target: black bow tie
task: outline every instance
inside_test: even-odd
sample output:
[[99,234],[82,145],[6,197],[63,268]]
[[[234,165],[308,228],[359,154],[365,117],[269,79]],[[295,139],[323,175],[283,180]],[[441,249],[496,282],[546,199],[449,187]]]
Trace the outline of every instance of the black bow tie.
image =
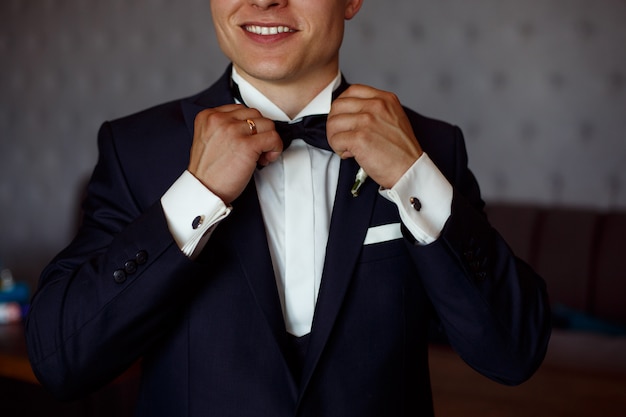
[[294,139],[303,139],[307,144],[329,151],[333,152],[327,140],[326,127],[327,115],[323,114],[307,116],[295,122],[287,122],[275,121],[275,128],[283,142],[283,150],[287,149]]
[[[275,128],[283,142],[283,150],[287,149],[294,139],[303,139],[308,144],[332,152],[331,148],[327,141],[326,128],[327,114],[314,115],[306,116],[294,122],[289,122],[275,121]],[[231,88],[233,97],[241,103],[245,105],[238,86],[235,82],[231,82]],[[333,93],[332,98],[333,100],[341,94],[349,86],[343,78],[338,88]]]

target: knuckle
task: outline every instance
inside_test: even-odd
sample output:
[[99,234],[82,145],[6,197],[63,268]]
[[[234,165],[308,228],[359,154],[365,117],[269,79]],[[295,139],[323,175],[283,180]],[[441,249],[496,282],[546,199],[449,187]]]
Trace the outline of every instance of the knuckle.
[[379,113],[378,112],[375,108],[373,112],[363,112],[359,114],[358,119],[359,117],[358,123],[362,126],[368,126],[375,121],[376,117],[375,114]]
[[393,92],[386,91],[385,90],[384,95],[387,99],[388,100],[394,102],[399,102],[399,99],[397,95]]

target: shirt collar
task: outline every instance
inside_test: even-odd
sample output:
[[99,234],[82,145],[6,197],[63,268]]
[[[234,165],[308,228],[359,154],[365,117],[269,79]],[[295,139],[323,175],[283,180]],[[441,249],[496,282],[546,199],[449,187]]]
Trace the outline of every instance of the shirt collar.
[[316,114],[329,114],[332,99],[332,93],[341,83],[341,73],[339,72],[333,81],[330,83],[292,119],[282,110],[272,102],[258,90],[239,75],[233,65],[231,78],[238,86],[242,97],[248,107],[258,109],[264,117],[274,120],[288,122],[295,121],[303,117]]

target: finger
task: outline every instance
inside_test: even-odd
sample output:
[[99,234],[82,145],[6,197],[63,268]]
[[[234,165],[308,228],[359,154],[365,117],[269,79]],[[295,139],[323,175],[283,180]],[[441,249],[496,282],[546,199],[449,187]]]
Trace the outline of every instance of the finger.
[[262,118],[257,119],[246,119],[247,133],[250,137],[244,137],[243,139],[245,146],[252,148],[257,155],[256,160],[258,165],[265,166],[278,159],[283,150],[283,143],[275,128],[274,122],[268,119]]
[[275,126],[273,121],[262,117],[252,117],[241,120],[239,119],[234,119],[233,123],[240,125],[242,135],[247,135],[252,136],[267,132],[275,131]]
[[354,157],[360,153],[362,148],[367,148],[367,135],[362,131],[355,129],[349,129],[337,131],[328,136],[328,140],[329,144],[335,153],[339,155],[343,159]]
[[244,105],[240,104],[227,104],[225,105],[219,106],[214,108],[206,109],[207,110],[211,110],[215,112],[232,112],[234,111],[248,108]]
[[337,98],[350,98],[348,97],[357,98],[371,98],[385,92],[384,90],[380,90],[373,87],[361,84],[352,84]]
[[260,113],[257,109],[249,108],[240,104],[230,104],[212,108],[208,108],[201,111],[196,115],[196,119],[204,120],[213,116],[219,115],[220,119],[222,117],[243,120],[250,118],[258,118],[262,117]]
[[269,131],[243,138],[240,141],[242,148],[254,153],[253,159],[257,165],[266,166],[277,159],[283,151],[283,143],[276,131]]
[[338,133],[347,132],[355,132],[362,129],[369,129],[373,122],[374,117],[371,113],[365,112],[348,112],[344,113],[340,112],[334,112],[336,113],[329,114],[327,122],[327,135],[332,147],[332,140]]
[[351,113],[368,111],[374,113],[388,111],[392,108],[401,108],[401,104],[397,96],[393,93],[377,89],[363,85],[352,85],[332,103],[329,115],[340,113]]
[[[236,114],[235,112],[241,113],[251,109],[248,109],[247,107],[240,104],[228,104],[217,107],[211,108],[207,108],[200,111],[196,116],[196,120],[200,119],[202,120],[207,118],[214,114]],[[257,110],[256,114],[251,114],[252,117],[259,115]]]
[[281,154],[283,152],[281,151],[272,151],[268,152],[265,152],[260,155],[258,161],[257,160],[258,165],[262,166],[264,167],[277,160]]

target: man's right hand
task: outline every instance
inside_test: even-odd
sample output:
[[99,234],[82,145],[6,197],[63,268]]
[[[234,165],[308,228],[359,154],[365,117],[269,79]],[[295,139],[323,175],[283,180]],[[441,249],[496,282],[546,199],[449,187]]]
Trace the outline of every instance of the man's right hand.
[[[250,180],[258,164],[264,166],[276,160],[282,151],[283,145],[272,120],[263,117],[258,110],[249,108],[239,104],[231,104],[204,110],[195,117],[193,143],[191,149],[188,171],[201,181],[204,185],[228,205],[241,194]],[[254,134],[246,119],[252,120],[256,126],[256,134]]]

